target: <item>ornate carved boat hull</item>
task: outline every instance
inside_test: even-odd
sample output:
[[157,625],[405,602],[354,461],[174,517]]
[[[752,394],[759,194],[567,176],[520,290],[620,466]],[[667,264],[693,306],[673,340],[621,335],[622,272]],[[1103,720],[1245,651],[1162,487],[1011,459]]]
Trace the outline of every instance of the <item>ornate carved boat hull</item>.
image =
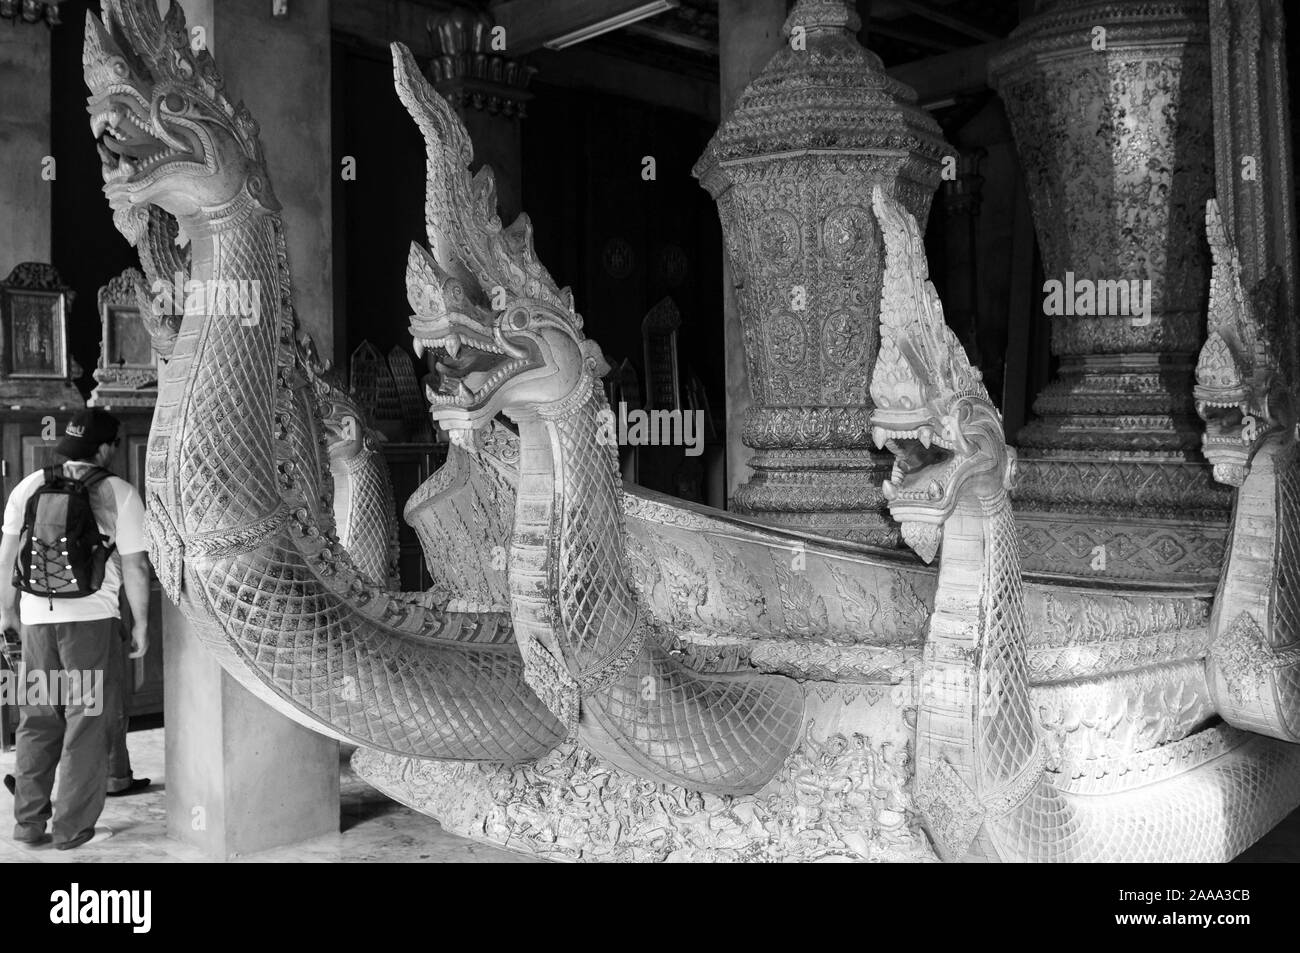
[[[623,488],[629,549],[638,586],[654,613],[682,633],[675,646],[695,667],[718,672],[750,667],[795,678],[804,685],[808,713],[802,742],[775,779],[755,795],[729,799],[645,782],[566,744],[531,765],[512,768],[425,761],[360,748],[353,758],[354,771],[385,794],[436,819],[450,832],[549,859],[579,861],[914,861],[938,859],[923,829],[914,793],[916,716],[923,689],[922,652],[938,574],[901,552],[787,531],[627,485]],[[1222,862],[1252,844],[1300,802],[1300,749],[1222,725],[1206,677],[1213,589],[1208,586],[1101,585],[1026,575],[1030,696],[1055,787],[1098,804],[1147,784],[1185,779],[1166,809],[1218,798],[1225,822],[1212,835],[1189,837],[1180,858]],[[477,455],[453,448],[447,466],[408,501],[405,516],[435,553],[449,544],[475,554],[435,581],[434,592],[461,593],[476,610],[505,597],[504,571],[493,571],[491,553],[508,534],[513,502],[515,439],[505,428],[494,430]],[[1134,844],[1131,860],[1167,859],[1168,853],[1146,855]]]

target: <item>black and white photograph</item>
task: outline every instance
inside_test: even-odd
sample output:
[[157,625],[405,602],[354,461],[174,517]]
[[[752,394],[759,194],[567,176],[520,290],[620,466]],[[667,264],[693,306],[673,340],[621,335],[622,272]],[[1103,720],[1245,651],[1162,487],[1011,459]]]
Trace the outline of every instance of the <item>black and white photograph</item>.
[[[1025,868],[955,881],[942,864],[1072,864],[1081,930],[1206,929],[1224,944],[1286,905],[1251,864],[1300,862],[1300,297],[1291,50],[1300,47],[1300,6],[1280,0],[0,0],[0,629],[0,809],[0,863],[31,865],[40,901],[18,920],[144,934],[180,910],[161,894],[201,864],[205,884],[258,889],[272,874],[228,864],[639,864],[662,890],[654,864],[906,864],[915,884],[897,910],[926,917],[925,884],[1035,885]],[[863,868],[849,883],[901,891],[892,868]],[[142,889],[113,892],[113,869]]]

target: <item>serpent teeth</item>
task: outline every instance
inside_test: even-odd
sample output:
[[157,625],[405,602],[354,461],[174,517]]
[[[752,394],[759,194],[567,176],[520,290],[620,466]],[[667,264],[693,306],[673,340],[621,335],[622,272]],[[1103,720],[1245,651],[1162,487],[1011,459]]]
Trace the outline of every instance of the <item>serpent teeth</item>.
[[928,486],[928,495],[929,499],[936,501],[943,497],[943,489],[938,482],[933,479]]
[[918,431],[918,438],[923,446],[928,449],[931,447],[933,440],[933,429],[928,426],[921,426]]
[[442,343],[448,353],[453,359],[457,357],[461,348],[461,338],[457,335],[453,334]]
[[887,479],[882,484],[882,494],[886,500],[893,500],[897,495],[897,490],[891,481]]
[[872,428],[872,438],[878,450],[884,447],[887,437],[886,430],[882,427],[877,426]]

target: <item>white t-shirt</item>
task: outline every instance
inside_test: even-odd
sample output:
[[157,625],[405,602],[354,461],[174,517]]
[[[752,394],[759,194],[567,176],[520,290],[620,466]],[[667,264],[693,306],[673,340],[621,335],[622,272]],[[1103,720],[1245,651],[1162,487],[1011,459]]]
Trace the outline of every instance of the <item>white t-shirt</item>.
[[[119,591],[121,584],[120,555],[137,553],[147,550],[144,505],[131,484],[117,476],[110,476],[92,488],[91,503],[100,530],[116,547],[106,566],[103,583],[97,592],[80,598],[49,599],[24,592],[20,594],[20,618],[24,625],[49,624],[119,618]],[[22,531],[28,500],[44,482],[44,470],[39,470],[24,478],[14,489],[5,507],[2,529],[5,534],[19,535]],[[68,462],[63,465],[66,476],[81,477],[92,465],[83,462]],[[0,571],[12,573],[12,567],[0,567]]]

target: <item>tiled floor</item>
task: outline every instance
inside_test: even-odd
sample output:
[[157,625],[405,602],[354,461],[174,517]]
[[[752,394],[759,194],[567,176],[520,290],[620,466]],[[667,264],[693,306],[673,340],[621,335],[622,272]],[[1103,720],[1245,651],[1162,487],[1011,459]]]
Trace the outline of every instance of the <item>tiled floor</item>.
[[[534,862],[531,858],[481,845],[444,832],[436,822],[379,794],[351,773],[345,758],[341,769],[342,833],[303,844],[274,850],[240,859],[253,862],[362,862],[380,859],[387,862]],[[48,846],[36,849],[19,848],[7,836],[11,829],[11,797],[0,788],[0,862],[203,862],[206,858],[198,850],[165,837],[164,789],[160,782],[142,794],[108,801],[99,825],[113,835],[70,852],[58,852]],[[1240,858],[1240,862],[1300,862],[1300,811],[1295,812]],[[136,774],[160,781],[163,776],[163,732],[159,728],[131,733],[129,742]],[[12,770],[13,753],[0,754],[0,766],[6,773]]]
[[[344,761],[341,767],[341,833],[287,848],[279,848],[240,859],[252,862],[363,862],[373,860],[389,862],[535,862],[531,858],[495,849],[444,832],[435,821],[388,799],[356,777]],[[12,830],[12,797],[0,787],[0,862],[83,862],[201,862],[208,859],[197,849],[166,837],[164,786],[158,782],[142,794],[108,799],[98,827],[112,831],[111,836],[65,853],[48,846],[34,849],[19,847],[9,837]],[[129,742],[135,774],[161,782],[163,775],[163,730],[132,731]],[[12,771],[13,752],[0,754],[0,766],[6,774]]]

